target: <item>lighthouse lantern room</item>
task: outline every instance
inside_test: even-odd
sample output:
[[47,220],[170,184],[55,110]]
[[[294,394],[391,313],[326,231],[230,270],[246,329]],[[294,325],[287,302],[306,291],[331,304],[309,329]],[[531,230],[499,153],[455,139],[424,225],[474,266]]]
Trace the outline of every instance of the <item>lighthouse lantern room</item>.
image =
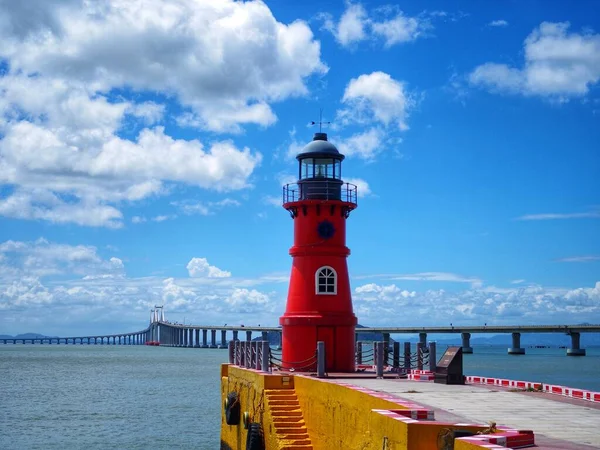
[[314,139],[296,156],[299,163],[298,182],[283,187],[283,206],[290,214],[294,221],[294,243],[289,252],[293,259],[286,309],[280,320],[282,327],[282,361],[285,368],[300,371],[314,370],[311,364],[319,340],[325,342],[326,368],[328,372],[351,372],[355,370],[355,328],[357,320],[353,312],[347,262],[350,251],[346,244],[346,223],[351,211],[357,207],[357,189],[355,185],[344,183],[341,177],[343,156],[328,139],[326,133],[315,133]]

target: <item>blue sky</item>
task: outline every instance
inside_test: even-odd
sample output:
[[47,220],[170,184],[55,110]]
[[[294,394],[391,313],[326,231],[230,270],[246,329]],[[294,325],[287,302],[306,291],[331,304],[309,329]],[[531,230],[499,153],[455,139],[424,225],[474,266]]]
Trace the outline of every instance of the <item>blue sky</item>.
[[272,2],[103,0],[32,1],[22,4],[0,3],[0,333],[38,332],[62,335],[134,330],[144,327],[153,305],[164,305],[167,318],[199,324],[238,323],[276,325],[285,307],[293,223],[280,204],[282,184],[293,182],[297,169],[296,155],[317,130],[309,125],[322,107],[330,140],[345,154],[343,179],[359,186],[359,206],[348,222],[349,263],[355,312],[365,325],[528,324],[600,323],[600,155],[600,23],[594,2],[440,2]]

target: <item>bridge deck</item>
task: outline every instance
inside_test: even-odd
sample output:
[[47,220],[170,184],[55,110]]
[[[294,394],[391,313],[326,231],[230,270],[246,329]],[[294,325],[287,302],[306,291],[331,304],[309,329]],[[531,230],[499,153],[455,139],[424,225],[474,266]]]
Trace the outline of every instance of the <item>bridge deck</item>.
[[600,405],[582,400],[577,400],[556,395],[533,392],[514,392],[494,386],[484,386],[472,385],[458,386],[394,379],[352,378],[339,381],[394,395],[434,409],[438,421],[485,424],[489,421],[495,421],[499,425],[509,426],[518,429],[530,429],[534,431],[538,447],[545,449],[578,450],[600,448],[600,434],[598,430],[600,423]]

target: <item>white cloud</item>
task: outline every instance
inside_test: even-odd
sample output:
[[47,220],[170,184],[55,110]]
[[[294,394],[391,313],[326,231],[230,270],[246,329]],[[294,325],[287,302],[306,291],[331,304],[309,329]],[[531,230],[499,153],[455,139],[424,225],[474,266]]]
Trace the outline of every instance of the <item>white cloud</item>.
[[398,44],[413,41],[424,35],[424,31],[431,28],[430,22],[422,15],[418,17],[406,17],[402,11],[395,7],[386,7],[375,9],[374,14],[382,13],[384,19],[379,21],[370,17],[361,3],[355,3],[347,2],[346,7],[337,25],[330,15],[324,15],[324,28],[331,32],[339,43],[345,47],[350,47],[359,42],[371,39],[375,40],[382,39],[386,48]]
[[[235,190],[250,186],[249,178],[262,159],[259,152],[237,148],[231,141],[216,141],[206,147],[198,140],[175,139],[158,126],[171,104],[198,127],[218,131],[240,131],[243,124],[269,125],[277,120],[269,104],[307,93],[306,78],[328,71],[320,58],[320,45],[305,22],[278,23],[264,2],[183,0],[171,5],[158,0],[108,0],[100,6],[94,3],[66,0],[58,4],[38,1],[28,8],[0,4],[0,57],[6,61],[10,71],[0,77],[0,185],[10,186],[0,202],[0,214],[15,218],[118,228],[124,223],[120,203],[141,200],[153,195],[165,195],[168,183],[181,183],[219,191]],[[119,133],[123,127],[129,129],[132,121],[145,127],[129,140]],[[150,91],[154,101],[135,101]]]
[[527,280],[523,279],[514,279],[516,280],[511,280],[510,283],[513,284],[521,284],[525,282]]
[[573,97],[583,96],[587,94],[591,86],[596,84],[600,78],[600,35],[589,32],[575,33],[568,33],[569,22],[557,23],[544,22],[524,40],[525,61],[522,68],[510,67],[506,64],[488,63],[476,67],[469,76],[469,80],[472,85],[480,86],[495,91],[526,95],[535,95],[553,98],[563,101]]
[[584,256],[578,256],[561,258],[556,260],[556,261],[561,262],[587,262],[600,261],[600,256],[598,255],[588,255]]
[[143,123],[147,126],[154,124],[161,121],[165,113],[165,105],[154,103],[156,102],[145,102],[143,103],[135,104],[128,109],[127,112],[139,118],[143,119]]
[[349,157],[356,156],[362,159],[371,160],[384,149],[382,141],[384,139],[385,135],[384,131],[377,128],[371,128],[365,131],[357,133],[345,139],[338,139],[337,146],[340,152]]
[[229,141],[214,142],[208,150],[198,141],[177,140],[165,134],[163,127],[142,130],[135,142],[118,137],[116,133],[130,103],[110,103],[101,94],[91,98],[84,88],[24,76],[5,76],[0,79],[0,88],[5,87],[4,98],[0,92],[0,112],[9,118],[14,109],[31,120],[9,119],[0,129],[5,134],[0,141],[0,183],[16,186],[16,190],[0,201],[0,214],[23,219],[41,219],[59,223],[71,222],[81,225],[118,227],[122,225],[122,214],[117,207],[121,201],[137,201],[152,195],[163,194],[163,182],[184,183],[218,191],[236,190],[249,186],[248,179],[263,157],[246,149],[238,149]]
[[231,277],[231,272],[225,271],[218,268],[209,264],[206,258],[192,258],[188,263],[186,267],[189,273],[190,277],[201,277],[218,278],[222,278]]
[[346,9],[342,15],[338,24],[335,30],[335,35],[338,42],[344,46],[351,44],[358,41],[364,40],[366,37],[365,27],[367,26],[368,20],[367,13],[361,4],[348,4]]
[[[124,275],[124,266],[121,259],[112,257],[107,260],[103,259],[98,255],[96,247],[80,245],[75,246],[50,242],[41,238],[33,242],[15,241],[10,240],[0,243],[0,254],[2,258],[0,262],[0,279],[21,276],[45,277],[53,275],[70,275],[74,274],[88,276],[107,275],[112,277]],[[7,271],[7,266],[13,270]]]
[[359,198],[367,197],[372,194],[370,187],[367,181],[357,178],[344,178],[344,181],[348,183],[353,184],[357,186],[357,194]]
[[395,281],[398,280],[432,282],[468,283],[474,288],[480,288],[483,286],[483,282],[480,278],[464,276],[459,274],[444,272],[420,272],[416,273],[400,274],[389,273],[381,274],[361,275],[353,277],[356,279],[382,279]]
[[447,325],[451,322],[455,324],[468,325],[489,323],[492,319],[494,324],[535,323],[578,323],[600,315],[600,281],[593,288],[565,289],[548,289],[537,286],[506,289],[483,289],[477,288],[456,292],[441,290],[431,290],[420,292],[403,289],[396,285],[380,285],[372,283],[356,287],[353,295],[355,311],[362,323],[382,325],[409,326],[414,324],[415,320],[430,325]]
[[205,216],[212,215],[224,208],[229,207],[238,207],[242,204],[238,201],[230,198],[226,198],[219,201],[202,202],[191,200],[183,200],[170,203],[177,207],[182,212],[187,215],[200,215]]
[[204,127],[216,130],[236,127],[238,123],[264,123],[265,112],[272,115],[267,102],[307,93],[304,79],[313,74],[324,73],[327,69],[320,59],[320,45],[305,22],[296,21],[288,25],[276,21],[268,7],[263,2],[246,2],[198,0],[181,0],[174,4],[167,4],[160,0],[109,0],[101,6],[91,2],[68,1],[55,8],[39,2],[36,15],[23,8],[5,7],[0,10],[9,26],[0,27],[3,46],[0,55],[10,61],[12,70],[81,82],[98,91],[106,91],[116,87],[128,87],[141,91],[158,91],[173,95],[199,117]]
[[409,128],[406,122],[409,112],[415,102],[407,92],[404,83],[393,79],[389,74],[382,72],[374,72],[370,74],[364,74],[351,80],[346,87],[342,100],[346,107],[338,112],[339,121],[343,124],[355,123],[364,124],[378,122],[387,126],[392,124],[405,131]]
[[593,218],[600,218],[600,211],[588,211],[590,212],[578,213],[553,213],[531,214],[521,216],[516,218],[515,220],[527,221],[540,220],[561,220],[570,219]]
[[504,27],[508,26],[508,22],[506,20],[500,19],[498,20],[494,20],[489,23],[488,22],[488,26],[493,27]]
[[373,34],[384,38],[386,47],[390,47],[397,44],[401,43],[414,41],[419,37],[423,35],[423,31],[431,27],[427,21],[414,17],[408,17],[399,12],[394,18],[380,22],[372,22],[372,28]]

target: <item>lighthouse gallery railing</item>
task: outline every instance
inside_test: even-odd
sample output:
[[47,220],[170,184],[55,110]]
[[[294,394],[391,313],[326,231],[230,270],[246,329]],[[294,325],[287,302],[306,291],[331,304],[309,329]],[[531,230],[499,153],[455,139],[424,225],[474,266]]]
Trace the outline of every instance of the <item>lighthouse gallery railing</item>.
[[[313,181],[303,181],[302,184],[296,183],[291,183],[283,186],[283,203],[295,202],[302,199],[302,189],[310,189],[310,198],[317,198],[323,200],[339,200],[350,203],[357,204],[357,186],[350,183],[344,183],[340,185],[339,182],[329,182],[325,180],[317,180]],[[336,192],[340,193],[339,198]]]

